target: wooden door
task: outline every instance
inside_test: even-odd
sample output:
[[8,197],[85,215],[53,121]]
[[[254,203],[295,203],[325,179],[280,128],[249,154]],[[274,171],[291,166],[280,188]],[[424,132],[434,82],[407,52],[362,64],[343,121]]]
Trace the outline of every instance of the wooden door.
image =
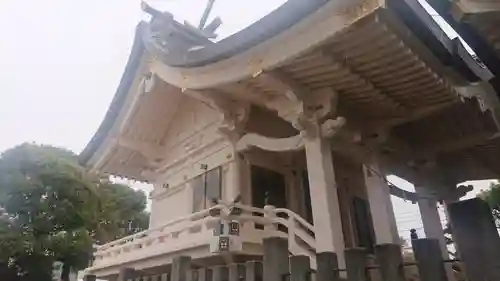
[[257,166],[251,166],[252,196],[252,205],[255,207],[262,208],[266,205],[272,205],[279,208],[287,208],[285,176],[278,172]]

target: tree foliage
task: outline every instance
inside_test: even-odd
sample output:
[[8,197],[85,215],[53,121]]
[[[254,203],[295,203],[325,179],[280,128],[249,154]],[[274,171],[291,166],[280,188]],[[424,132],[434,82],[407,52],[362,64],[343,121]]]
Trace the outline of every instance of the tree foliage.
[[[144,211],[146,207],[146,196],[141,191],[135,191],[126,185],[114,184],[107,179],[88,172],[78,164],[76,155],[69,151],[55,147],[24,144],[4,152],[0,157],[0,229],[0,275],[0,280],[50,280],[53,261],[63,262],[63,279],[67,279],[70,268],[78,270],[86,267],[91,259],[93,243],[103,243],[148,228],[148,214]],[[2,276],[18,276],[8,279]]]
[[492,210],[493,217],[494,217],[498,228],[499,226],[500,228],[500,184],[499,182],[495,182],[490,184],[490,188],[480,193],[478,196],[479,197],[486,201]]

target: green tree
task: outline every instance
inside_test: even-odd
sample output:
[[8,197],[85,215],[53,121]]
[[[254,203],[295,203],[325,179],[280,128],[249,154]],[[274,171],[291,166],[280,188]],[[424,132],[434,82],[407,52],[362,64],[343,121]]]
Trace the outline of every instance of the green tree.
[[497,180],[497,182],[491,183],[489,189],[484,191],[477,195],[479,197],[486,201],[492,210],[493,217],[494,217],[498,228],[499,226],[500,228],[500,184]]
[[108,179],[89,173],[78,164],[76,155],[69,151],[49,146],[41,146],[30,144],[24,144],[4,152],[0,157],[0,206],[3,210],[0,218],[0,269],[5,268],[8,275],[13,270],[20,276],[18,280],[49,280],[53,261],[63,262],[62,279],[68,280],[71,268],[78,270],[86,267],[91,257],[93,244],[105,242],[147,228],[146,198],[143,193],[134,191],[129,186],[112,184]]

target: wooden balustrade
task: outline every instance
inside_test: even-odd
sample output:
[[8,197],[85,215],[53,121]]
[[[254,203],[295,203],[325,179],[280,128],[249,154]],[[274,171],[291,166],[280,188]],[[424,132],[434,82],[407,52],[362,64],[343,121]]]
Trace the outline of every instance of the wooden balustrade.
[[[91,269],[116,264],[132,261],[139,258],[144,258],[149,255],[158,254],[158,248],[166,253],[184,249],[183,245],[190,241],[193,236],[198,235],[203,235],[203,239],[197,236],[199,241],[212,238],[211,228],[218,220],[238,221],[242,226],[240,235],[244,241],[259,243],[266,237],[287,237],[289,245],[289,251],[295,254],[308,255],[313,259],[311,263],[315,266],[315,258],[313,254],[315,250],[314,227],[297,214],[287,209],[278,209],[268,205],[264,209],[238,204],[229,204],[221,203],[213,207],[175,220],[154,228],[97,247],[95,254],[95,259]],[[234,207],[241,209],[241,214],[234,214],[229,210]],[[155,247],[159,244],[172,246],[170,247]],[[260,230],[257,225],[265,226]]]

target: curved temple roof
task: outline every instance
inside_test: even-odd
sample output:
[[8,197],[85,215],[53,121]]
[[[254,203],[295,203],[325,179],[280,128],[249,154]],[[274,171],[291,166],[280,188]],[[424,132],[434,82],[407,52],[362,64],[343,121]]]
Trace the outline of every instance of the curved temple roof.
[[[152,22],[139,24],[130,58],[116,94],[102,124],[80,156],[82,163],[88,164],[109,138],[118,117],[126,106],[126,100],[138,75],[145,58],[154,57],[148,63],[149,68],[172,88],[214,91],[222,95],[234,95],[258,106],[267,107],[270,101],[283,95],[287,90],[304,91],[330,87],[340,94],[341,113],[349,120],[360,119],[374,126],[384,125],[393,128],[393,135],[417,152],[424,154],[441,152],[443,145],[455,148],[436,158],[439,163],[467,162],[471,155],[490,156],[477,147],[500,147],[491,137],[499,131],[492,114],[481,111],[481,104],[474,99],[466,102],[461,101],[479,94],[463,95],[457,88],[481,80],[485,70],[468,54],[460,52],[460,43],[440,36],[436,28],[421,15],[416,0],[404,0],[405,4],[388,0],[386,7],[378,1],[360,1],[290,0],[279,8],[251,26],[217,43],[210,42],[200,30],[175,22],[169,14],[155,11]],[[462,174],[475,179],[500,175],[500,169],[486,164],[488,173]],[[482,137],[457,143],[471,134]],[[257,93],[259,99],[254,101],[249,93]],[[463,147],[475,151],[463,154]],[[435,143],[442,145],[436,148],[428,146]]]
[[102,144],[109,133],[122,109],[133,82],[136,76],[141,63],[141,61],[146,51],[140,31],[144,28],[144,22],[142,22],[136,27],[136,31],[133,44],[129,58],[117,90],[103,120],[95,134],[79,156],[80,161],[82,164],[86,164]]
[[[148,49],[160,56],[162,61],[168,65],[178,67],[197,67],[217,62],[235,55],[263,42],[285,30],[316,11],[328,2],[324,0],[289,0],[278,8],[253,24],[242,30],[216,43],[212,42],[206,38],[203,38],[203,34],[198,30],[185,25],[180,24],[172,20],[172,16],[167,13],[161,13],[151,9],[147,9],[153,16],[167,21],[166,25],[161,28],[174,30],[185,36],[194,37],[199,37],[190,45],[182,46],[184,48],[178,52],[158,52],[153,48]],[[150,24],[144,24],[141,32],[145,41],[149,43],[154,36],[151,31],[154,21]]]

